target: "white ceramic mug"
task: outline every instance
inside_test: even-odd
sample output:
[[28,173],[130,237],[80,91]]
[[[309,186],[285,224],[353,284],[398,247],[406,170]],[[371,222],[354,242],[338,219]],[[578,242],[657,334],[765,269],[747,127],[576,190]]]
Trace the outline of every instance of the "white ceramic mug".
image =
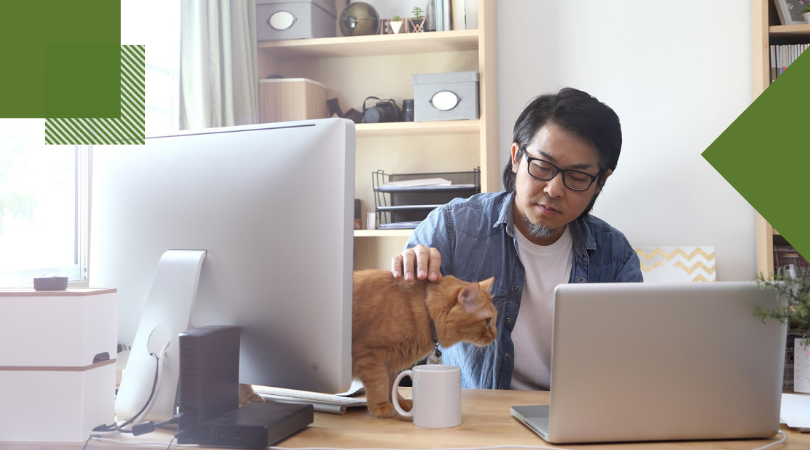
[[[461,372],[459,367],[447,365],[418,365],[399,374],[393,385],[392,398],[394,406],[398,414],[405,417],[413,417],[414,425],[426,428],[444,428],[455,427],[461,424]],[[411,411],[404,411],[398,403],[397,391],[400,381],[405,376],[411,376],[413,388],[413,406]]]

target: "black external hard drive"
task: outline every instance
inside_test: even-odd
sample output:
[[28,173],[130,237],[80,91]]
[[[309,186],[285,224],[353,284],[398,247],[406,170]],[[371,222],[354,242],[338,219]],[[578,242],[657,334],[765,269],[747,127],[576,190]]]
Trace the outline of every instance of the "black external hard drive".
[[254,402],[228,412],[200,424],[197,429],[198,445],[207,446],[237,448],[265,448],[278,442],[307,427],[314,419],[314,407],[310,404],[293,404],[268,401],[264,403]]

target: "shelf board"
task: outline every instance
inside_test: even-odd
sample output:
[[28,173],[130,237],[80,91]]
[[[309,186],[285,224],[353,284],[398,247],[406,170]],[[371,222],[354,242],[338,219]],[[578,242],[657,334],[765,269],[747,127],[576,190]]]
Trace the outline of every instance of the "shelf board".
[[408,237],[412,234],[413,230],[411,229],[403,229],[401,230],[354,230],[354,237]]
[[800,24],[796,25],[789,25],[769,26],[769,34],[773,37],[810,37],[810,24]]
[[426,53],[473,50],[478,49],[479,30],[455,30],[440,32],[418,33],[409,33],[393,35],[379,35],[325,38],[258,42],[258,51],[266,53],[276,58],[289,59],[304,59],[355,56],[373,56],[397,54]]
[[356,125],[356,137],[364,137],[414,136],[444,134],[470,134],[479,133],[481,128],[480,120],[458,120],[456,121],[407,122],[371,123],[362,123]]

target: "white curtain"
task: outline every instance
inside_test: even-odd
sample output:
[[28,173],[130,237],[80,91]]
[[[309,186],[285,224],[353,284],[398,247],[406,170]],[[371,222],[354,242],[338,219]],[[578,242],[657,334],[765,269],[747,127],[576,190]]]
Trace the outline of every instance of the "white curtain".
[[258,92],[256,13],[255,0],[181,0],[181,31],[179,93],[180,129],[198,129],[258,123]]

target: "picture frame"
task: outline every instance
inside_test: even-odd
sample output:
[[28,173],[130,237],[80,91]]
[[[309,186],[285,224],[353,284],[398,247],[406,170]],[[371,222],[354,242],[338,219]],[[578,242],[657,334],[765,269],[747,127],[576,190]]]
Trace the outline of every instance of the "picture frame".
[[782,25],[790,25],[805,24],[802,11],[804,6],[797,0],[774,0],[778,16]]

